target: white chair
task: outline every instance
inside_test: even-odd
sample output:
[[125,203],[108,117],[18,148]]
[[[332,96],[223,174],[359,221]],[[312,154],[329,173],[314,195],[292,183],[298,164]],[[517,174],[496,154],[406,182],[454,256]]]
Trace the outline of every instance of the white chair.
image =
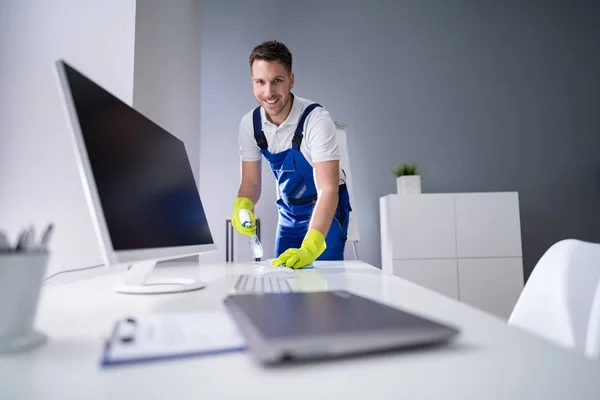
[[574,349],[595,360],[600,358],[600,244],[573,239],[565,239],[551,246],[539,260],[527,282],[507,323],[521,328],[564,347]]
[[600,360],[600,285],[599,283],[595,296],[594,302],[592,305],[590,316],[590,320],[588,328],[585,352],[587,357],[596,360]]

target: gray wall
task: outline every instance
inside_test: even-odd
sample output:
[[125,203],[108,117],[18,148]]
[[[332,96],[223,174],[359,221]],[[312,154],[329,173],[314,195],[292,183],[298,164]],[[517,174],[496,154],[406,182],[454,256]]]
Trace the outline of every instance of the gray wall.
[[39,233],[51,220],[57,226],[50,247],[52,253],[48,274],[61,270],[85,267],[101,263],[99,245],[95,235],[76,164],[67,121],[54,72],[54,61],[63,58],[131,105],[133,93],[133,75],[135,16],[135,0],[118,0],[77,2],[66,0],[0,0],[0,229],[6,229],[12,238],[16,238],[18,231],[31,223]]
[[[416,162],[421,168],[423,192],[519,191],[525,271],[526,278],[541,255],[553,243],[568,236],[600,242],[600,51],[600,3],[589,1],[407,1],[311,0],[302,2],[266,0],[247,2],[228,0],[205,0],[202,15],[202,88],[200,182],[217,241],[224,246],[223,220],[229,216],[239,177],[236,137],[240,117],[254,106],[247,59],[253,46],[264,40],[277,39],[286,43],[295,55],[296,93],[325,105],[336,120],[346,122],[362,240],[359,247],[360,259],[380,267],[378,198],[396,190],[391,168],[405,161]],[[266,234],[272,237],[275,223],[274,190],[269,170],[263,170],[266,185],[258,212],[265,218]]]
[[198,180],[200,133],[200,54],[200,11],[201,3],[196,0],[179,0],[175,2],[166,2],[162,0],[143,0],[136,3],[134,82],[133,107],[153,120],[185,143],[193,172]]

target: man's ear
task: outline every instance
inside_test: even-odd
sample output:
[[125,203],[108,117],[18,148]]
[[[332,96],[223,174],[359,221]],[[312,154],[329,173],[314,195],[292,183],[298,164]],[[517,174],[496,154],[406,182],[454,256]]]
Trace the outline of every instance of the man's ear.
[[290,89],[292,89],[294,85],[295,79],[295,78],[293,71],[290,75]]

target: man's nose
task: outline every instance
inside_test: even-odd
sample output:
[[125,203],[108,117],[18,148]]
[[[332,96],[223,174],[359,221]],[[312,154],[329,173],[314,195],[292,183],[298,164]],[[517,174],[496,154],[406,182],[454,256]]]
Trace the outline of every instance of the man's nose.
[[273,94],[274,92],[274,86],[272,84],[268,83],[267,83],[265,87],[266,92],[269,96]]

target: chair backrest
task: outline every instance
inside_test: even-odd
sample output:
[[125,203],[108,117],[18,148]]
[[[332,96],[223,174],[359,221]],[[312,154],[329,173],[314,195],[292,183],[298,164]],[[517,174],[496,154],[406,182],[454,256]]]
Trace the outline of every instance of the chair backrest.
[[585,353],[588,358],[595,360],[600,360],[600,283],[596,291],[594,302],[593,302],[590,315],[590,321],[588,325]]
[[573,239],[565,239],[550,247],[537,263],[522,292],[509,319],[509,324],[517,326],[565,347],[577,349],[589,357],[597,359],[600,352],[600,244]]

